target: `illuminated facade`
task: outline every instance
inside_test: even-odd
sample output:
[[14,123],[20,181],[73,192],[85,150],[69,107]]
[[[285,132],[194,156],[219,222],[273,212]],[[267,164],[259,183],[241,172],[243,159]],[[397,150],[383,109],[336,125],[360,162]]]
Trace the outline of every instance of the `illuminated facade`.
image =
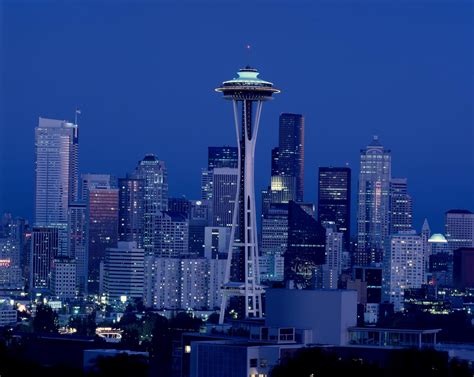
[[159,211],[166,211],[168,208],[168,186],[167,169],[164,161],[159,160],[154,154],[148,154],[139,162],[134,172],[131,176],[136,179],[141,179],[144,183],[144,206],[143,204],[144,218],[143,246],[147,254],[153,253],[153,216]]
[[320,288],[322,285],[322,268],[325,262],[326,234],[326,230],[314,217],[314,210],[312,205],[290,202],[288,213],[288,244],[286,252],[284,256],[285,262],[285,273],[284,280],[287,282],[292,281],[295,287],[300,289],[315,288]]
[[118,238],[118,218],[119,190],[115,188],[97,187],[89,190],[88,199],[88,238],[89,244],[88,248],[89,256],[89,287],[92,292],[97,293],[100,273],[100,264],[103,260],[105,256],[105,250],[110,247],[116,247]]
[[422,237],[414,231],[406,231],[390,237],[389,246],[385,255],[383,278],[383,289],[384,299],[394,304],[394,311],[402,311],[404,307],[404,290],[412,288],[420,288],[424,281],[425,272],[423,254],[423,244]]
[[[291,195],[296,199],[291,199],[302,203],[304,199],[304,118],[302,114],[282,113],[279,118],[279,137],[278,160],[278,175],[294,177],[295,179],[294,195]],[[272,150],[272,161],[275,156]]]
[[58,229],[54,227],[33,227],[31,245],[30,272],[30,288],[32,291],[43,290],[49,290],[51,282],[51,271],[54,258],[58,255],[59,233]]
[[445,217],[445,230],[448,243],[448,250],[452,253],[457,249],[463,247],[474,247],[474,213],[467,210],[451,210],[446,212]]
[[88,228],[87,207],[86,203],[78,202],[69,204],[68,215],[69,257],[74,258],[76,270],[77,286],[79,294],[86,294],[88,290],[88,273],[89,253]]
[[384,242],[387,238],[389,234],[389,215],[391,168],[391,152],[383,147],[380,143],[377,136],[374,136],[372,143],[361,151],[360,158],[360,166],[358,196],[358,213],[357,224],[358,228],[357,257],[356,263],[359,265],[368,265],[371,263],[379,263],[383,261]]
[[335,223],[337,232],[343,233],[344,245],[345,250],[348,251],[350,247],[350,230],[351,208],[351,169],[347,167],[320,167],[318,181],[318,221],[323,222],[330,221]]
[[233,214],[228,260],[223,291],[224,296],[221,306],[220,323],[223,323],[228,297],[235,297],[237,304],[237,313],[246,318],[251,317],[259,318],[263,317],[262,298],[263,289],[259,281],[258,246],[255,205],[254,170],[254,160],[256,143],[263,102],[272,98],[273,94],[279,92],[271,83],[258,78],[259,73],[255,68],[247,67],[239,70],[237,78],[224,82],[215,90],[222,93],[226,99],[231,100],[233,105],[235,129],[238,147],[238,163],[239,177]]
[[139,179],[129,178],[118,179],[119,197],[119,232],[118,236],[120,241],[132,242],[136,242],[139,248],[143,247],[144,217],[144,181]]
[[413,219],[412,199],[408,192],[407,185],[407,178],[392,178],[390,182],[390,234],[396,234],[401,231],[407,231],[412,229],[412,217]]

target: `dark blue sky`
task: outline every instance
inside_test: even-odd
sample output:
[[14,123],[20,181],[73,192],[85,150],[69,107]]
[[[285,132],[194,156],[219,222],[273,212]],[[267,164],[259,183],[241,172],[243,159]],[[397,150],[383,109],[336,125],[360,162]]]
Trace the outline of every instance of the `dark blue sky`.
[[[34,199],[34,130],[39,116],[73,120],[75,106],[80,106],[80,172],[111,173],[122,177],[147,153],[154,152],[168,164],[171,194],[197,198],[199,193],[200,168],[206,166],[207,145],[235,144],[231,108],[213,89],[223,80],[232,78],[238,68],[249,63],[259,69],[263,78],[274,82],[283,92],[264,108],[257,149],[257,191],[268,184],[270,172],[270,150],[277,142],[279,112],[300,112],[306,116],[305,196],[308,201],[316,201],[317,170],[318,166],[350,164],[357,180],[359,150],[377,133],[383,144],[393,151],[393,177],[407,177],[414,202],[416,228],[427,216],[435,230],[442,231],[443,212],[451,208],[474,208],[473,100],[474,96],[474,13],[471,1],[223,1],[162,2],[154,1],[4,1],[0,2],[1,83],[0,92],[0,210],[31,218]],[[245,50],[245,44],[252,44],[250,56]]]

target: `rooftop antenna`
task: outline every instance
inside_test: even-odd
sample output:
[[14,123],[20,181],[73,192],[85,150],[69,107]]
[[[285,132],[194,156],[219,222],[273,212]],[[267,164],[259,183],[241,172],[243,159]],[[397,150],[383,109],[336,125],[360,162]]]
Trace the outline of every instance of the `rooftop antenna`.
[[245,46],[246,55],[247,61],[248,62],[247,66],[251,66],[250,63],[251,51],[252,47],[248,42]]
[[77,125],[77,121],[78,115],[82,114],[81,113],[81,110],[77,107],[76,106],[75,115],[75,120],[74,124]]

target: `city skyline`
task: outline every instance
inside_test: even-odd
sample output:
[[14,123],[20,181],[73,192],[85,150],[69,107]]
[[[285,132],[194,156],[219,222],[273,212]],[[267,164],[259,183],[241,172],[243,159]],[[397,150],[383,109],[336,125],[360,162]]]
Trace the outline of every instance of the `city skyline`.
[[[278,115],[285,112],[302,113],[306,120],[305,183],[305,200],[317,203],[317,169],[322,166],[344,166],[347,161],[356,175],[358,167],[358,152],[376,133],[384,145],[393,151],[393,175],[407,177],[414,202],[414,228],[419,229],[426,216],[435,231],[443,231],[443,213],[449,209],[473,207],[472,184],[465,173],[473,170],[472,145],[472,103],[468,101],[471,85],[472,57],[468,54],[470,38],[464,33],[470,22],[463,13],[463,3],[448,8],[432,7],[422,10],[406,5],[397,10],[389,4],[377,5],[374,11],[366,13],[356,4],[339,7],[305,4],[299,6],[326,16],[316,20],[304,15],[300,9],[279,5],[267,11],[278,21],[288,20],[291,40],[302,40],[288,46],[279,30],[274,39],[252,26],[241,35],[231,34],[228,43],[214,35],[214,27],[198,24],[185,14],[182,20],[203,28],[195,37],[176,30],[175,45],[159,37],[156,53],[148,52],[145,42],[176,18],[180,7],[169,4],[170,21],[161,19],[153,4],[148,4],[149,16],[132,7],[106,7],[87,5],[59,5],[49,15],[47,2],[41,9],[44,17],[32,20],[35,9],[9,4],[1,5],[5,20],[2,27],[13,40],[26,42],[21,52],[8,42],[1,48],[7,58],[2,69],[1,151],[2,155],[1,178],[10,181],[0,192],[0,209],[33,220],[33,133],[40,116],[72,121],[76,105],[83,110],[78,122],[81,130],[80,172],[101,173],[124,177],[145,154],[152,153],[169,165],[170,195],[199,199],[201,169],[206,166],[207,146],[234,145],[228,111],[209,92],[225,75],[248,63],[258,67],[285,89],[278,103],[264,111],[256,158],[256,189],[260,190],[268,186],[269,156],[278,138]],[[123,17],[126,12],[130,25],[143,22],[124,43],[129,49],[136,38],[144,41],[131,49],[136,57],[113,62],[99,51],[99,44],[107,41],[107,53],[115,56],[125,50],[119,42],[124,35],[112,25],[109,30],[98,23],[98,18]],[[188,103],[190,111],[183,115],[173,103],[180,103],[180,93],[171,89],[171,82],[193,80],[200,96],[196,104]],[[127,77],[125,85],[115,94],[106,88],[116,87],[115,74],[136,67],[144,68],[133,83]],[[290,60],[277,58],[281,48],[299,49],[308,62],[300,65]],[[234,9],[232,4],[227,7],[214,5],[202,19],[220,22],[218,16]],[[45,27],[51,16],[67,17],[73,27],[63,33],[51,23]],[[95,11],[89,30],[84,29],[77,14],[89,7]],[[206,56],[198,59],[189,67],[178,59],[196,53],[202,48]],[[86,62],[87,53],[99,53],[101,60],[96,67]],[[455,29],[435,25],[441,16],[460,26]],[[58,67],[59,55],[77,55],[77,60]],[[347,21],[346,27],[324,29],[331,20]],[[408,20],[407,28],[394,40],[392,34],[404,20]],[[38,36],[33,36],[28,28],[18,29],[24,22],[35,23]],[[40,55],[33,43],[45,33],[51,38],[43,41]],[[228,58],[215,58],[216,50],[212,45],[224,47]],[[192,118],[205,123],[206,137],[199,133]],[[356,202],[357,180],[353,180],[352,213]],[[358,25],[362,18],[366,25],[349,34],[348,27]],[[300,84],[305,81],[314,89],[310,97]],[[60,81],[69,94],[65,97],[55,89]],[[211,66],[216,76],[196,72],[210,72],[208,61],[216,61]],[[361,96],[357,95],[362,83],[368,87]],[[379,26],[379,36],[373,35],[371,29]],[[440,72],[450,76],[449,83],[440,76]],[[153,15],[164,23],[156,27]],[[244,49],[247,42],[251,45],[250,54]],[[379,45],[384,37],[389,43],[385,46]],[[167,56],[165,51],[171,51],[177,59]],[[26,64],[35,55],[35,65]],[[101,144],[107,153],[98,153]],[[351,57],[354,61],[343,61],[343,57]],[[190,137],[180,138],[185,131]]]

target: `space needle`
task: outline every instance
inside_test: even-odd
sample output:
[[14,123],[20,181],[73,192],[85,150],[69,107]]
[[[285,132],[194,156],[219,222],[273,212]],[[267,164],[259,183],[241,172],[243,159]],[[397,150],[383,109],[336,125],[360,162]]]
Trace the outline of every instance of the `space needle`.
[[233,214],[230,242],[222,291],[223,295],[220,311],[219,323],[223,323],[228,302],[231,297],[239,297],[240,306],[244,306],[245,318],[262,318],[262,294],[264,290],[260,283],[258,257],[258,244],[255,202],[254,169],[255,148],[262,110],[263,102],[272,99],[273,94],[281,92],[272,85],[272,83],[258,78],[259,72],[255,69],[248,66],[238,71],[238,77],[224,82],[215,91],[223,93],[224,98],[232,101],[235,127],[238,149],[238,164],[239,176]]

